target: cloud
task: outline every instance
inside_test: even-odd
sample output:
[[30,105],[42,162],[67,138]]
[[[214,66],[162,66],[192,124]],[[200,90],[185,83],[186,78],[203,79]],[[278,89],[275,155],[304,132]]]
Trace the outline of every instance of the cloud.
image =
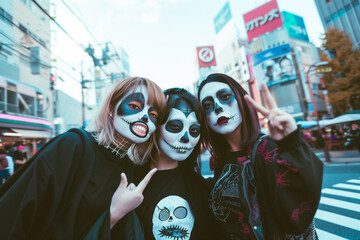
[[133,20],[149,23],[153,23],[157,22],[160,18],[162,11],[167,8],[176,6],[180,2],[185,0],[109,0],[110,4],[114,6],[114,9],[121,7],[121,15],[125,15],[127,16],[122,18],[130,21]]
[[160,17],[160,12],[156,11],[152,12],[145,13],[140,16],[140,20],[147,23],[154,23],[158,21]]

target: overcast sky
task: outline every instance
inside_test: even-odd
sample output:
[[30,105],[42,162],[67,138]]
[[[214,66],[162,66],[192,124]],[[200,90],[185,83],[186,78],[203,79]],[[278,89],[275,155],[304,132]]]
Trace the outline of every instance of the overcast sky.
[[[189,87],[194,80],[194,66],[195,50],[197,46],[213,45],[215,41],[214,18],[227,1],[223,0],[85,0],[55,0],[57,20],[75,40],[84,44],[95,41],[87,34],[79,20],[64,6],[64,2],[84,21],[89,29],[100,43],[111,41],[115,46],[124,48],[129,56],[131,74],[149,78],[157,83],[164,89],[171,87]],[[315,4],[313,0],[278,0],[280,11],[287,11],[303,17],[311,41],[319,46],[321,36],[324,32]],[[232,15],[242,37],[246,37],[242,15],[268,1],[265,0],[229,0],[230,4]],[[79,66],[84,52],[66,36],[59,33],[56,37],[56,44],[61,50],[62,59],[74,66]]]

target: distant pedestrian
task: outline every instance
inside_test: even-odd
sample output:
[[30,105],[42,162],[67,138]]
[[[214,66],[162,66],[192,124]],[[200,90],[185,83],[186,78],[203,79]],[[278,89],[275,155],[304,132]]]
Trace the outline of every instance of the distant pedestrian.
[[15,151],[14,152],[14,156],[15,168],[14,170],[16,171],[25,163],[27,159],[27,155],[24,151],[24,146],[22,145],[18,145],[20,146],[17,146]]
[[9,165],[6,152],[4,149],[0,149],[0,185],[2,185],[6,180],[9,176],[10,174],[8,169]]
[[350,130],[351,135],[354,139],[354,144],[358,150],[360,154],[360,129],[358,124],[357,123],[353,123],[351,126],[351,132]]

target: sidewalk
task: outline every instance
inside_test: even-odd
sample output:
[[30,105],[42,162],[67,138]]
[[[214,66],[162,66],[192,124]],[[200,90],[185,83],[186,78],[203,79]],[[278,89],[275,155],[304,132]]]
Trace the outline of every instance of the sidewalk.
[[325,155],[323,150],[321,149],[314,149],[315,154],[325,163],[327,164],[342,163],[360,163],[360,154],[358,150],[331,150],[330,153],[330,158],[331,162],[330,163],[326,163],[325,160]]

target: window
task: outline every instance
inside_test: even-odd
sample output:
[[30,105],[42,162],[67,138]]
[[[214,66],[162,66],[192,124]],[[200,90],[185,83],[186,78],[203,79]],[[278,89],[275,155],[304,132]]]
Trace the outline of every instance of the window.
[[336,12],[332,14],[331,17],[334,21],[338,16],[337,17],[337,12]]
[[359,0],[353,0],[352,3],[353,7],[357,7],[359,4]]
[[5,89],[1,87],[0,88],[0,110],[3,111],[5,110]]
[[22,32],[27,33],[27,28],[21,24],[19,24],[19,28]]
[[31,115],[34,116],[34,98],[30,96],[19,93],[18,95],[19,101],[19,113],[27,115]]
[[325,18],[325,23],[329,23],[331,21],[331,17],[329,16]]
[[36,103],[37,115],[39,117],[45,117],[44,112],[45,114],[44,103],[44,99],[45,101],[43,94],[38,92],[37,93]]
[[12,15],[7,12],[2,8],[0,6],[0,19],[5,22],[11,25],[12,25],[13,18]]
[[0,7],[0,19],[4,21],[5,21],[4,15],[5,17],[5,12],[3,8]]
[[13,91],[8,89],[7,92],[7,111],[13,113],[17,113],[17,95],[16,91]]
[[346,12],[350,10],[351,9],[351,5],[350,4],[346,4],[348,5],[345,5],[345,10]]
[[343,16],[345,13],[345,9],[341,8],[343,9],[338,10],[338,12],[337,12],[339,17]]

